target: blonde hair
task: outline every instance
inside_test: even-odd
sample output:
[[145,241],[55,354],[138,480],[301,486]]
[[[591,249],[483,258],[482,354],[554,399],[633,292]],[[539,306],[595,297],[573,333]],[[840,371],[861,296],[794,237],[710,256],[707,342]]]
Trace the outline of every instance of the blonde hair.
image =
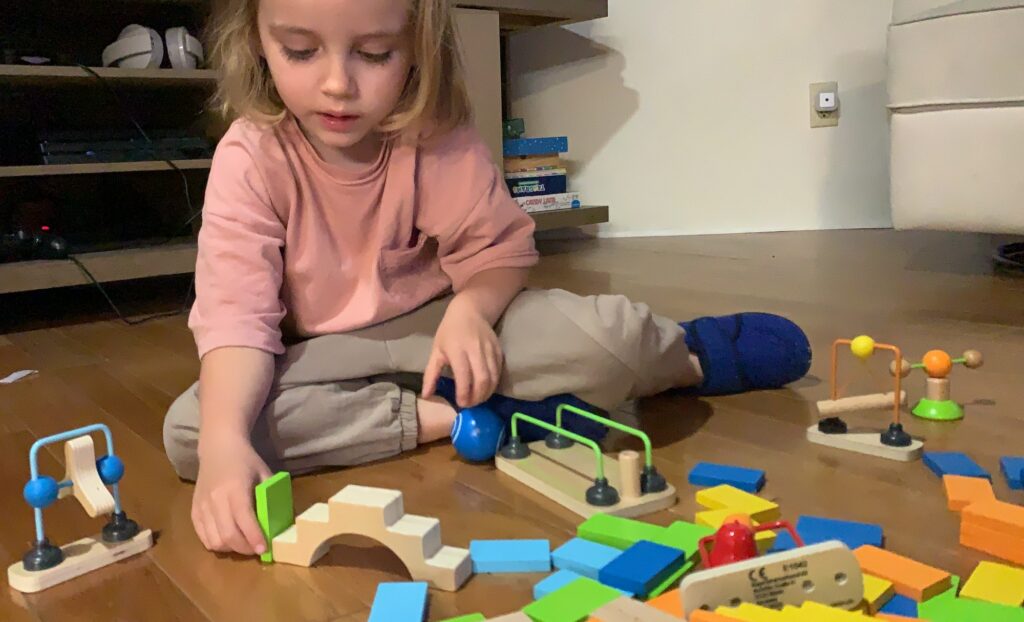
[[[413,37],[411,69],[402,93],[394,110],[382,123],[379,129],[387,134],[421,137],[453,129],[471,119],[471,108],[465,85],[450,0],[408,0]],[[258,0],[222,0],[216,3],[209,30],[211,64],[221,72],[213,103],[226,118],[241,116],[259,123],[276,124],[286,116],[286,109],[276,90],[266,62],[260,53],[257,17]]]

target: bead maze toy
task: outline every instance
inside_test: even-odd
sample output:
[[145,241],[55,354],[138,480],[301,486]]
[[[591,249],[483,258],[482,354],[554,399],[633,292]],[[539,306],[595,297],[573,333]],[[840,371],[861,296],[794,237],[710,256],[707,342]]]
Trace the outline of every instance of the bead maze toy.
[[[543,494],[558,503],[584,517],[599,513],[628,517],[635,517],[673,506],[677,493],[653,465],[650,439],[644,432],[567,404],[557,406],[554,425],[518,412],[512,416],[510,438],[494,458],[498,470]],[[640,454],[632,449],[620,452],[617,459],[604,454],[597,442],[562,428],[562,414],[567,410],[641,439],[644,445],[644,464],[640,466]],[[521,421],[549,430],[546,439],[523,444],[518,433]]]
[[[862,361],[866,361],[879,349],[893,352],[894,361],[902,360],[901,350],[895,345],[875,342],[870,336],[862,335],[852,339],[841,338],[834,340],[832,349],[830,382],[831,388],[830,399],[818,401],[817,406],[821,419],[807,429],[807,439],[813,443],[899,461],[910,461],[920,458],[923,442],[914,439],[904,430],[900,418],[901,406],[906,405],[906,393],[901,387],[901,374],[893,374],[895,382],[894,392],[840,397],[838,386],[838,362],[839,346],[848,345],[853,355]],[[866,432],[851,432],[839,415],[844,413],[892,407],[893,420],[888,429],[880,433]]]
[[[121,505],[118,483],[124,475],[124,463],[115,455],[111,432],[105,424],[94,424],[39,439],[30,448],[29,457],[31,478],[24,487],[23,496],[35,513],[36,540],[21,561],[8,566],[8,578],[10,586],[21,592],[37,592],[147,550],[153,543],[151,529],[140,530],[136,522],[127,517]],[[110,519],[99,534],[81,539],[59,548],[51,544],[45,535],[42,510],[56,501],[72,495],[91,518],[110,512]],[[39,475],[37,456],[41,447],[66,440],[64,447],[66,475],[60,482],[51,477]],[[106,437],[107,454],[96,461],[91,432],[102,431]]]
[[903,358],[900,362],[900,366],[897,372],[895,360],[890,365],[890,373],[895,376],[906,377],[915,369],[924,369],[928,377],[926,383],[926,396],[920,399],[911,412],[916,416],[925,419],[939,421],[952,421],[964,418],[963,406],[951,399],[949,374],[955,364],[960,364],[969,369],[977,369],[983,365],[983,354],[976,350],[966,350],[961,357],[954,359],[945,351],[936,349],[927,352],[919,363],[911,364]]

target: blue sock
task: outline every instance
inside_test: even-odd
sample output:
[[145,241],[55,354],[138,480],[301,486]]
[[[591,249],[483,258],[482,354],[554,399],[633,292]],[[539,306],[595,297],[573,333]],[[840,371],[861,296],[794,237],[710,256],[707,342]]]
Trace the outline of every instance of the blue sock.
[[691,352],[697,356],[704,373],[704,381],[700,386],[681,389],[682,393],[700,395],[724,395],[750,391],[780,388],[805,376],[811,366],[812,352],[807,336],[795,323],[783,317],[765,313],[748,312],[728,316],[700,318],[680,324],[686,332],[686,342]]
[[[601,412],[593,406],[572,395],[566,394],[555,395],[539,401],[524,401],[496,394],[480,405],[494,411],[506,423],[506,433],[510,434],[512,417],[516,411],[554,425],[557,407],[563,403],[588,412],[602,416]],[[600,441],[607,435],[608,429],[603,425],[564,409],[562,419],[562,428],[581,435],[592,440]],[[522,441],[531,442],[545,438],[550,431],[521,420],[517,424],[517,431]],[[456,391],[454,380],[442,376],[437,383],[436,393],[450,403],[454,408],[459,409],[455,395]]]

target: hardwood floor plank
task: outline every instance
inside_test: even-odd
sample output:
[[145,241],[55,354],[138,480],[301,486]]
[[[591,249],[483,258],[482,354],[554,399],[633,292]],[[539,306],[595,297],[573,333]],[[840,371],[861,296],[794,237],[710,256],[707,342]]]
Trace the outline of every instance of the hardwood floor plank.
[[34,370],[56,369],[98,362],[96,355],[57,330],[51,329],[42,329],[6,335],[8,340],[23,351]]

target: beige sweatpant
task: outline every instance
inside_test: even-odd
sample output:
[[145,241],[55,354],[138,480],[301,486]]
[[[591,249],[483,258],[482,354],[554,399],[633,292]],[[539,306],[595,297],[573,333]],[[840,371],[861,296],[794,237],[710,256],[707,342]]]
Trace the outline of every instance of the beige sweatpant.
[[[289,347],[277,360],[277,371],[268,399],[252,431],[252,444],[271,469],[296,473],[323,467],[352,465],[387,458],[416,447],[418,428],[416,410],[418,390],[438,326],[451,296],[434,301],[408,314],[375,326],[348,333],[319,336]],[[531,402],[567,392],[601,409],[610,410],[627,400],[701,382],[677,321],[652,314],[649,307],[616,295],[583,296],[557,290],[524,290],[512,302],[495,327],[506,361],[495,393]],[[198,381],[172,404],[164,422],[164,442],[169,459],[180,476],[193,481],[198,473],[197,445],[200,428]]]

